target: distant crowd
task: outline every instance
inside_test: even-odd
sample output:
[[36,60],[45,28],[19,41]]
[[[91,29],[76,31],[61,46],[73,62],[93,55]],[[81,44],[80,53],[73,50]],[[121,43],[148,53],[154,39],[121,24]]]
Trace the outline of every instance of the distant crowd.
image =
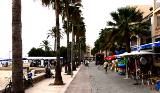
[[9,66],[9,62],[0,62],[0,67],[8,67]]

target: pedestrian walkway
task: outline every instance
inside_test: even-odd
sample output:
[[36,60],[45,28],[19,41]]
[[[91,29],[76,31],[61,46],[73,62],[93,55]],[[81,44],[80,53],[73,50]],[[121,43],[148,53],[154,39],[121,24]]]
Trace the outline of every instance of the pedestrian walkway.
[[132,79],[125,79],[124,80],[125,76],[118,75],[116,72],[108,70],[107,74],[104,69],[103,68],[103,67],[96,66],[94,62],[91,62],[89,67],[89,71],[91,84],[92,90],[91,88],[92,93],[159,93],[156,91],[151,91],[151,90],[147,88],[142,85],[133,85],[136,81]]
[[76,76],[71,83],[67,89],[65,93],[91,93],[91,87],[90,82],[88,69],[90,68],[86,67],[85,68],[84,64]]
[[141,85],[132,85],[136,82],[134,80],[130,79],[125,79],[124,80],[125,76],[118,75],[118,74],[114,72],[109,70],[106,74],[105,69],[104,71],[103,66],[96,66],[94,62],[90,62],[89,67],[83,66],[82,66],[80,70],[76,76],[70,84],[65,93],[157,93],[159,92],[151,91],[143,86]]
[[64,93],[71,82],[76,75],[79,70],[80,70],[81,66],[75,71],[73,71],[73,76],[69,75],[66,75],[66,73],[64,73],[64,68],[62,69],[62,73],[61,73],[63,81],[65,84],[63,85],[49,85],[54,82],[54,78],[51,78],[45,79],[35,84],[34,85],[34,86],[30,88],[25,90],[25,93]]

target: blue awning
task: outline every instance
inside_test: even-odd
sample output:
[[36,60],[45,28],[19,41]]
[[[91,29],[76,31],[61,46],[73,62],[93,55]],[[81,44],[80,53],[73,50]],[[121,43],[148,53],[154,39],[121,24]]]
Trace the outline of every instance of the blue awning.
[[160,41],[156,42],[154,42],[153,47],[157,47],[160,46]]
[[145,44],[145,48],[152,48],[152,45],[154,44],[150,43],[149,44]]

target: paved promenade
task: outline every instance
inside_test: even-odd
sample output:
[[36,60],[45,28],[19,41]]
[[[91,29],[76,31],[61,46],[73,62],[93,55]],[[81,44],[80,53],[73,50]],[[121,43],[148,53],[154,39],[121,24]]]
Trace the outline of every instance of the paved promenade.
[[34,86],[30,88],[25,90],[25,93],[64,93],[71,82],[76,75],[79,70],[81,67],[81,65],[78,69],[77,67],[77,71],[73,71],[73,75],[71,78],[71,75],[67,75],[64,73],[64,69],[62,69],[62,73],[61,74],[63,79],[63,83],[64,81],[65,85],[49,85],[54,82],[54,78],[51,78],[43,80],[35,84],[34,85]]
[[99,67],[94,65],[96,64],[93,62],[89,64],[91,65],[89,67],[88,71],[89,69],[90,78],[92,89],[92,93],[159,93],[155,91],[152,91],[148,88],[147,88],[142,85],[132,85],[137,82],[134,81],[136,80],[130,79],[125,79],[124,80],[125,76],[118,75],[118,74],[112,71],[108,70],[107,74],[104,69],[102,68],[104,67]]
[[89,67],[82,66],[81,70],[79,71],[77,75],[71,83],[67,89],[68,90],[64,93],[160,93],[156,91],[151,91],[150,89],[145,87],[142,85],[132,85],[136,82],[134,80],[130,79],[125,79],[124,80],[125,76],[118,75],[118,74],[114,72],[109,70],[106,74],[105,70],[101,67],[95,66],[95,63],[93,62],[92,61],[89,65]]
[[85,67],[84,64],[76,76],[67,89],[68,90],[64,93],[91,93],[91,89],[90,80],[89,76],[88,67]]

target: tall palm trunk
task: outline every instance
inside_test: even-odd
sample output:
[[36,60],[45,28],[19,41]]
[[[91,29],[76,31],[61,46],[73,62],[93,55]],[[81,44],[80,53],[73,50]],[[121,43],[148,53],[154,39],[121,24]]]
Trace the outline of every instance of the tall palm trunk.
[[[67,73],[68,75],[71,75],[71,64],[70,63],[72,63],[70,62],[70,49],[69,49],[70,47],[69,47],[69,31],[67,30],[67,66],[68,66],[68,70],[67,70]],[[67,21],[67,25],[68,25],[68,21]],[[69,29],[67,28],[67,29]],[[67,27],[68,27],[68,26]]]
[[58,50],[56,49],[57,45],[57,36],[55,35],[54,47],[54,51]]
[[67,32],[66,30],[67,34],[67,67],[68,65],[67,74],[70,75],[71,75],[71,70],[70,57],[70,51],[69,47],[70,49],[69,44],[69,16],[68,11],[69,5],[68,0],[66,0],[66,8],[67,22],[67,30],[66,28]]
[[129,36],[126,37],[129,39],[126,39],[126,50],[129,54],[131,51],[130,44],[130,40]]
[[81,54],[80,50],[81,52],[80,46],[80,42],[79,35],[76,40],[77,40],[77,45],[78,49],[77,47],[78,50],[78,54],[77,52],[78,56],[78,67],[81,63],[81,56],[80,52]]
[[75,57],[75,39],[74,26],[72,25],[73,26],[72,35],[72,70],[75,71],[76,70]]
[[12,59],[13,59],[12,63],[13,61],[12,66],[12,79],[13,89],[13,93],[24,93],[23,80],[23,68],[22,53],[22,43],[21,32],[22,28],[21,17],[21,0],[12,0]]
[[60,1],[59,0],[55,0],[55,6],[56,4],[55,8],[56,7],[55,11],[56,13],[55,12],[56,16],[56,28],[57,32],[56,30],[57,35],[56,33],[57,37],[57,54],[56,52],[57,58],[57,62],[55,70],[56,71],[55,76],[54,86],[55,85],[62,85],[63,83],[62,76],[61,75],[61,71],[60,58],[60,37],[59,24],[59,16],[60,8],[59,10],[60,6],[59,8],[60,4],[59,5]]
[[129,30],[130,29],[126,28],[126,36],[124,37],[126,37],[125,41],[126,39],[126,50],[129,54],[131,52],[130,43],[130,37]]

